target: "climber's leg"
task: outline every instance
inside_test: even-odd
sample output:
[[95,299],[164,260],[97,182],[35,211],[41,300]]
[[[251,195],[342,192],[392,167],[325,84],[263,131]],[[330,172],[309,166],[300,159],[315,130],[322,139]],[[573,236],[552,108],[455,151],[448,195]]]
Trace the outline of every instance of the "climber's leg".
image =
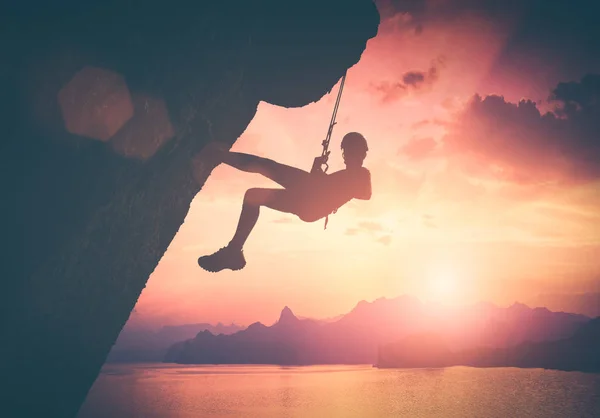
[[295,187],[308,181],[310,177],[310,173],[295,167],[290,166],[279,163],[273,160],[249,154],[228,151],[223,154],[222,162],[239,170],[247,172],[260,174],[272,180],[287,189]]
[[280,189],[252,188],[245,193],[242,209],[236,231],[229,245],[237,249],[241,250],[257,221],[259,216],[261,205],[281,212],[290,213],[295,213],[291,198],[291,191]]
[[293,213],[297,212],[294,202],[293,196],[291,191],[283,189],[276,189],[254,188],[248,190],[245,194],[241,212],[237,228],[233,237],[229,244],[212,255],[200,257],[198,261],[199,265],[206,270],[213,272],[217,272],[224,269],[239,270],[245,266],[246,262],[242,250],[246,241],[257,222],[260,212],[260,207],[263,206],[282,212],[289,213]]

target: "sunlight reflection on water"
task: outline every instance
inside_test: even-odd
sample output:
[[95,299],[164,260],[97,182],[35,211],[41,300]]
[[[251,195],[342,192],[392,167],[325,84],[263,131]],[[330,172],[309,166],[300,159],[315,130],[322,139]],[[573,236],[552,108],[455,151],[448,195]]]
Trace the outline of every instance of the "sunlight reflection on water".
[[144,365],[106,365],[90,392],[77,418],[124,417],[172,418],[193,417],[452,417],[600,417],[600,375],[530,369],[499,368],[495,369],[482,369],[455,367],[443,369],[381,370],[367,366],[318,366],[304,367],[254,366],[186,366],[163,364]]

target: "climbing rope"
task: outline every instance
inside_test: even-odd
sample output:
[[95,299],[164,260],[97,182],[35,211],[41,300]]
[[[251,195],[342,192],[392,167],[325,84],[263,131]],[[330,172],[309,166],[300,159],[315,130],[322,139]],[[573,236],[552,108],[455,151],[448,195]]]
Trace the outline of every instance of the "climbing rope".
[[324,163],[325,167],[323,171],[325,174],[330,166],[327,164],[329,153],[328,149],[332,134],[334,126],[337,124],[336,120],[336,116],[338,111],[342,93],[345,82],[346,76],[346,72],[341,80],[340,86],[337,98],[335,103],[333,112],[326,137],[322,143],[323,148],[321,157],[325,157]]
[[[344,85],[346,77],[346,72],[341,80],[340,86],[337,97],[334,107],[332,116],[326,137],[322,143],[323,150],[321,156],[325,158],[323,164],[325,167],[322,172],[326,173],[329,167],[328,163],[328,159],[330,152],[328,149],[333,129],[336,124],[336,118],[340,103]],[[324,230],[326,230],[328,222],[329,214],[325,218]],[[332,212],[333,214],[337,212],[337,209]]]

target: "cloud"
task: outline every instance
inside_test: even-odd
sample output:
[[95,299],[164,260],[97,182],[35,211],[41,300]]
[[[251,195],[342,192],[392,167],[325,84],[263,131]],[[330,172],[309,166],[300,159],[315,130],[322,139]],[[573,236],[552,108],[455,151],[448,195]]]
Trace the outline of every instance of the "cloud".
[[558,113],[562,116],[572,116],[577,114],[577,111],[586,108],[588,109],[598,105],[598,98],[600,94],[600,75],[594,74],[588,74],[582,78],[581,82],[560,82],[550,95],[550,100],[559,103]]
[[529,100],[522,100],[518,103],[507,102],[502,96],[491,95],[484,98],[476,94],[466,108],[462,116],[442,139],[444,153],[460,163],[461,167],[471,174],[522,184],[531,184],[548,182],[567,183],[592,181],[600,177],[600,75],[586,75],[580,82],[560,83],[551,93],[550,97],[555,106],[555,111],[542,114],[535,103]]
[[451,126],[452,123],[438,118],[433,118],[435,119],[425,119],[414,123],[410,126],[411,130],[418,130],[425,127],[433,125],[436,126],[446,127]]
[[371,91],[375,94],[379,96],[382,103],[387,103],[395,101],[403,97],[412,91],[421,91],[429,88],[439,79],[439,67],[443,66],[445,62],[445,57],[438,57],[431,65],[427,71],[419,71],[417,70],[409,71],[403,74],[400,81],[393,81],[395,82],[385,81],[371,84]]
[[354,236],[358,234],[359,232],[360,231],[356,228],[348,228],[347,230],[346,228],[345,234],[350,236]]
[[430,120],[426,119],[414,123],[411,125],[411,129],[416,130],[429,125],[433,122]]
[[417,86],[425,81],[425,73],[421,72],[419,72],[412,71],[404,74],[402,80],[405,85],[410,86],[417,87]]
[[381,231],[384,229],[382,225],[380,223],[371,221],[365,221],[359,223],[359,228],[369,232],[376,232]]
[[422,224],[426,227],[432,229],[437,229],[438,227],[436,223],[430,220],[422,220]]
[[380,243],[386,246],[389,246],[391,243],[392,239],[391,235],[384,235],[386,236],[382,236],[377,239],[376,238],[376,242]]
[[459,104],[460,100],[455,97],[447,97],[440,104],[442,108],[448,111],[452,111],[456,109]]
[[435,149],[437,145],[436,141],[431,137],[427,137],[423,138],[413,138],[406,144],[401,147],[397,153],[402,154],[413,160],[420,160],[430,155]]
[[531,51],[543,62],[553,62],[553,66],[565,69],[600,63],[600,58],[593,52],[600,50],[600,25],[596,23],[598,7],[590,0],[461,0],[376,0],[383,20],[390,22],[402,15],[402,24],[396,27],[409,33],[421,33],[430,26],[456,24],[463,18],[474,15],[481,17],[489,22],[490,26],[510,28],[510,38],[497,62],[498,66],[507,65],[522,69],[524,52]]
[[365,234],[374,237],[374,242],[388,246],[391,242],[392,237],[388,234],[381,236],[376,236],[381,233],[387,230],[381,223],[372,221],[363,221],[359,222],[357,227],[351,228],[346,229],[345,234],[351,236],[355,236],[361,234]]
[[381,103],[387,103],[395,101],[404,96],[407,91],[407,86],[400,82],[396,82],[392,83],[388,81],[384,81],[376,84],[371,84],[371,90],[380,97]]
[[421,221],[422,225],[428,228],[434,229],[438,229],[438,225],[434,222],[434,216],[427,214],[422,214],[421,217]]
[[431,84],[437,80],[438,76],[438,68],[434,65],[432,65],[427,72],[417,71],[410,71],[404,74],[402,78],[403,83],[407,86],[415,88],[419,88],[425,84]]

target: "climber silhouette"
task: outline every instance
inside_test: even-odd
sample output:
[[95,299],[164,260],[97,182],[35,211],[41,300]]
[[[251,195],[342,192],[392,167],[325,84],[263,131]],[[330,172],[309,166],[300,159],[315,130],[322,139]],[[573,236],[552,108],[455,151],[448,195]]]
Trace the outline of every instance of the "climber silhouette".
[[242,249],[258,219],[261,205],[281,212],[294,214],[306,222],[314,222],[327,216],[352,199],[370,200],[371,194],[370,171],[362,165],[368,150],[367,143],[363,135],[352,131],[344,136],[341,143],[342,154],[346,168],[327,175],[321,167],[326,163],[329,151],[324,155],[315,158],[310,172],[282,164],[272,160],[253,155],[228,151],[217,143],[208,144],[203,150],[204,158],[216,165],[223,163],[242,171],[261,174],[284,187],[279,189],[263,188],[252,188],[246,191],[237,228],[233,237],[229,244],[211,255],[199,257],[198,264],[204,269],[211,272],[218,272],[224,269],[241,270],[246,264]]

